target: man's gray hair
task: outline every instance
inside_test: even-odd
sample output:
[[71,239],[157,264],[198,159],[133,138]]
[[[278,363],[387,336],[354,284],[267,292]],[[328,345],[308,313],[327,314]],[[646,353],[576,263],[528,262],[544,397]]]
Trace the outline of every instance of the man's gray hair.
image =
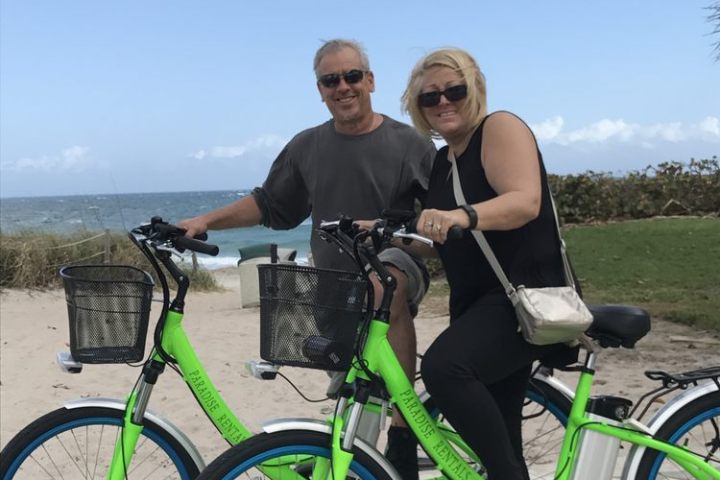
[[364,48],[360,43],[354,40],[340,39],[334,39],[325,42],[317,51],[314,58],[313,66],[316,76],[319,76],[318,67],[321,60],[326,54],[333,53],[345,48],[349,48],[357,52],[360,58],[362,64],[361,66],[364,71],[369,71],[370,69],[369,60]]

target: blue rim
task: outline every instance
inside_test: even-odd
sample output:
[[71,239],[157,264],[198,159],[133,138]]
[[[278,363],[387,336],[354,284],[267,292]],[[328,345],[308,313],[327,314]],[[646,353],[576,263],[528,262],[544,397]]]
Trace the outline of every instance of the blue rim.
[[[568,413],[564,411],[556,404],[551,401],[547,400],[547,397],[540,393],[528,390],[525,397],[547,409],[564,427],[567,425]],[[428,412],[433,419],[437,418],[440,414],[439,410],[436,406]]]
[[[49,439],[60,433],[80,427],[88,425],[110,425],[122,427],[122,420],[110,417],[87,417],[64,423],[53,428],[40,435],[26,447],[21,452],[9,467],[5,479],[13,478],[17,470],[24,461],[40,445]],[[146,426],[141,433],[155,442],[168,456],[173,462],[179,473],[183,479],[190,480],[190,477],[180,457],[167,441]]]
[[[325,447],[297,444],[271,449],[253,456],[235,467],[223,477],[223,480],[230,480],[245,472],[246,470],[272,458],[287,455],[303,454],[327,458],[331,457],[330,449]],[[364,466],[354,460],[351,464],[350,469],[364,479],[376,479]]]
[[[720,416],[720,406],[709,410],[693,418],[676,430],[676,432],[669,438],[668,442],[674,444],[679,440],[681,436],[697,425],[712,417]],[[650,473],[650,478],[655,478],[659,471],[661,465],[667,455],[664,453],[660,453],[653,464]]]
[[554,416],[558,419],[563,426],[567,426],[567,413],[563,411],[560,407],[551,401],[547,401],[548,399],[543,395],[534,391],[528,390],[526,393],[527,398],[540,405],[544,407]]

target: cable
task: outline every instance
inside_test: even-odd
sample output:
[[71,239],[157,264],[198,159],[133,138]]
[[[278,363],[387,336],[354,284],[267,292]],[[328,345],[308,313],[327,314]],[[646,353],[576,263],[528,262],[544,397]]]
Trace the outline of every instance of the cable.
[[326,401],[330,399],[330,397],[326,397],[321,399],[311,399],[305,396],[294,384],[289,378],[282,373],[278,371],[276,374],[286,380],[301,397],[306,401],[312,403],[318,403]]
[[[150,262],[156,272],[161,284],[163,295],[163,306],[154,334],[154,340],[157,351],[161,358],[168,364],[173,364],[177,361],[162,348],[162,334],[164,325],[169,309],[169,286],[166,278],[154,256],[145,243],[140,243],[140,248],[143,253]],[[130,237],[135,241],[134,236]]]

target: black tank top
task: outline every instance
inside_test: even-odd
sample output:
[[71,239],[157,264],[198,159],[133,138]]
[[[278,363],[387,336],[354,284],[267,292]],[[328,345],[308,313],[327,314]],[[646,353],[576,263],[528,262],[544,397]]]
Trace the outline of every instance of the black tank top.
[[[560,248],[545,170],[539,148],[537,150],[540,167],[542,190],[541,205],[538,217],[520,228],[507,231],[487,231],[483,232],[504,271],[514,285],[524,285],[528,287],[559,286],[564,285]],[[503,293],[503,288],[471,233],[466,231],[462,239],[448,241],[443,245],[437,246],[446,274],[450,288],[450,318],[458,317],[478,299],[489,294]],[[490,116],[486,116],[474,133],[465,152],[456,159],[463,192],[467,203],[475,204],[498,196],[489,184],[480,158],[484,122]],[[457,208],[453,191],[450,163],[447,158],[448,150],[447,146],[438,151],[430,179],[426,208],[449,210]]]

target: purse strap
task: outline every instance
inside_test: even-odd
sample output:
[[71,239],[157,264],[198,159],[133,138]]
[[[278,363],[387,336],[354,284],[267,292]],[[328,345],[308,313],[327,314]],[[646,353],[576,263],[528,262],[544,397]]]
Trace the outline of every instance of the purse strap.
[[560,231],[560,225],[557,210],[552,193],[548,185],[548,192],[554,216],[556,229],[560,245],[560,251],[563,264],[563,268],[566,285],[571,286],[576,289],[575,279],[573,273],[566,251],[566,245]]
[[[510,298],[513,304],[516,303],[516,289],[510,282],[481,230],[477,229],[471,231],[472,234],[499,280],[505,290],[506,295]],[[559,222],[552,195],[549,191],[558,237],[560,242],[560,249],[563,265],[566,284],[575,288],[574,280],[568,259],[567,258],[565,244],[560,233],[559,226]],[[458,170],[453,152],[448,151],[448,160],[450,161],[452,168],[453,191],[457,205],[463,205],[467,203],[464,196],[460,182]]]

